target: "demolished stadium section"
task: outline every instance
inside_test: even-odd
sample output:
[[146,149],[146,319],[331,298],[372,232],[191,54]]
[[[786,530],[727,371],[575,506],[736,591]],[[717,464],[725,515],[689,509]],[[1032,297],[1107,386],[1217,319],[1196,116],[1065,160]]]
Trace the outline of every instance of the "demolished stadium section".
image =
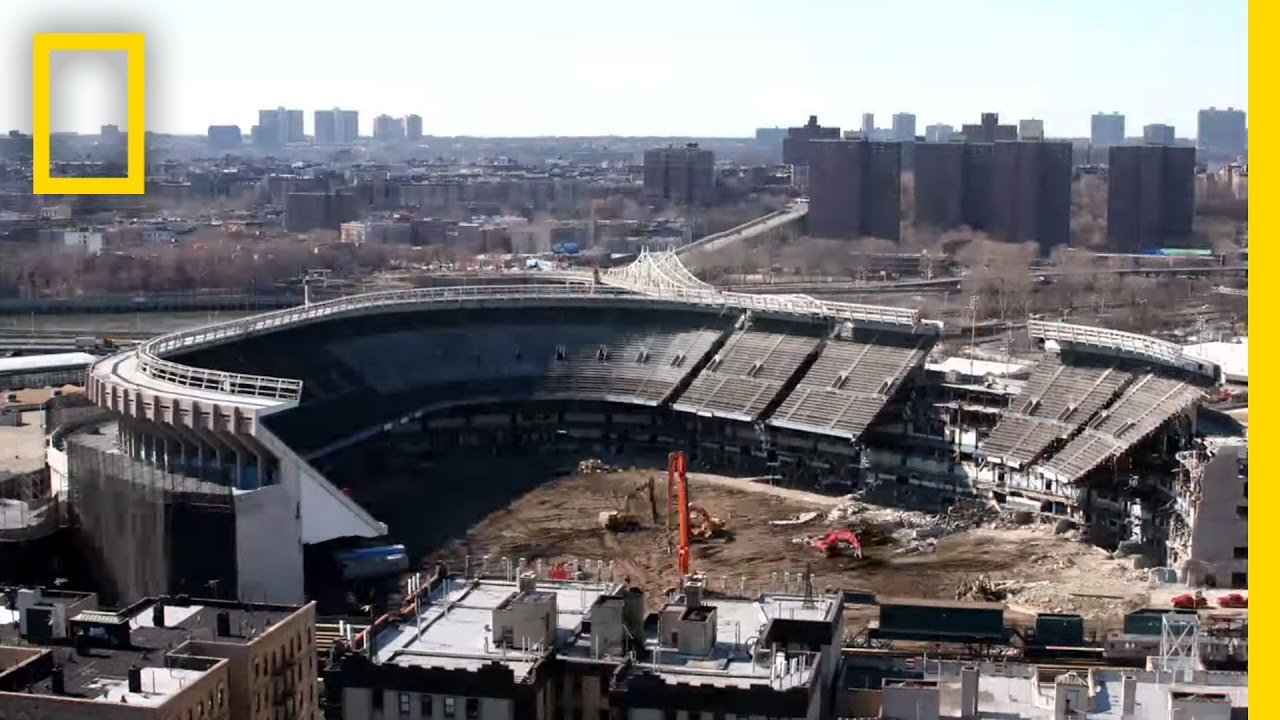
[[[1193,365],[1156,340],[1052,323],[1032,328],[1063,351],[1035,371],[1026,391],[1005,411],[977,459],[954,455],[924,365],[942,330],[912,310],[821,301],[805,296],[761,296],[717,290],[698,281],[670,253],[654,253],[602,275],[558,278],[560,284],[445,287],[354,296],[164,336],[94,365],[87,390],[97,404],[114,412],[119,451],[159,471],[225,487],[230,520],[218,525],[234,545],[222,567],[208,569],[227,595],[284,602],[302,597],[304,546],[344,537],[377,537],[388,529],[359,504],[360,477],[326,475],[332,457],[373,438],[404,438],[439,454],[577,451],[600,453],[684,448],[699,465],[803,481],[880,485],[943,499],[977,495],[1091,523],[1095,507],[1126,502],[1123,490],[1107,494],[1098,468],[1118,473],[1117,459],[1187,413],[1214,375],[1212,365]],[[86,479],[103,493],[101,479]]]

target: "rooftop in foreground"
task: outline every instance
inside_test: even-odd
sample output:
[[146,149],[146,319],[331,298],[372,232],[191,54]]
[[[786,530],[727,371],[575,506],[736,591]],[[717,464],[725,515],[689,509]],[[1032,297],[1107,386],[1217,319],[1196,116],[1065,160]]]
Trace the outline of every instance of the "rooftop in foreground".
[[45,589],[8,590],[14,610],[0,609],[0,691],[59,696],[74,699],[158,706],[224,661],[216,657],[205,657],[191,643],[245,644],[294,613],[299,608],[177,598],[146,599],[119,611],[98,609],[95,594]]
[[514,581],[480,579],[444,583],[432,591],[418,613],[386,627],[375,636],[374,662],[408,666],[463,670],[475,669],[497,662],[511,668],[518,680],[526,676],[550,648],[545,644],[530,641],[518,632],[512,634],[507,642],[494,638],[494,613],[518,604],[553,608],[555,613],[554,644],[557,649],[567,649],[579,640],[588,611],[600,597],[618,592],[622,586],[612,583],[577,581],[538,581],[536,589],[523,589]]

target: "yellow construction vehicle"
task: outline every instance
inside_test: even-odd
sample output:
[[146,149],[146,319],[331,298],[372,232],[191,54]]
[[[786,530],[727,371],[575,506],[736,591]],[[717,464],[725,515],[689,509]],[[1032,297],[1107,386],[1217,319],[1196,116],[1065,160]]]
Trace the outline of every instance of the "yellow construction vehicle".
[[616,470],[598,458],[589,458],[579,462],[578,467],[578,474],[582,475],[612,472]]
[[633,514],[621,511],[612,510],[599,512],[599,526],[610,532],[625,532],[639,529],[641,526],[639,519]]
[[[654,478],[651,476],[624,496],[619,510],[603,511],[599,514],[599,525],[606,530],[613,532],[619,532],[639,529],[642,525],[641,518],[644,513],[644,505],[648,504],[648,512],[651,522],[656,524],[658,520]],[[647,494],[647,503],[643,501]]]
[[723,537],[726,533],[726,522],[722,519],[713,515],[703,507],[695,505],[690,505],[688,514],[690,525],[690,538],[697,540],[708,540]]

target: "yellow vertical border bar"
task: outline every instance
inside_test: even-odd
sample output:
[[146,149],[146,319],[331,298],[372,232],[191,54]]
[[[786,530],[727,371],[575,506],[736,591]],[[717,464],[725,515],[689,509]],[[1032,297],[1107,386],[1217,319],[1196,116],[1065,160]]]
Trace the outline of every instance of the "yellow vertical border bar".
[[[1250,709],[1260,718],[1280,717],[1280,684],[1270,682],[1271,654],[1277,640],[1277,586],[1269,558],[1280,557],[1280,543],[1270,527],[1269,513],[1280,505],[1280,490],[1271,468],[1280,468],[1277,458],[1280,443],[1276,386],[1270,382],[1274,372],[1268,361],[1276,357],[1280,347],[1276,334],[1280,289],[1266,281],[1256,286],[1250,281],[1248,298],[1250,321],[1250,366],[1258,372],[1251,377],[1248,432],[1251,467],[1259,472],[1249,504],[1254,507],[1248,533],[1250,550],[1249,573],[1251,636],[1255,656],[1251,658],[1249,678]],[[1271,71],[1278,66],[1277,43],[1271,32],[1280,28],[1280,10],[1274,2],[1251,0],[1248,5],[1248,90],[1253,102],[1250,108],[1248,148],[1251,176],[1248,208],[1250,237],[1260,238],[1260,246],[1251,249],[1250,264],[1259,264],[1263,269],[1279,265],[1273,239],[1277,215],[1268,198],[1278,158],[1269,128],[1272,123]]]
[[[145,36],[139,33],[38,33],[33,36],[33,194],[110,195],[145,194],[145,189]],[[125,178],[51,178],[50,163],[50,57],[53,51],[125,51],[127,67],[127,169]]]
[[50,193],[46,188],[50,179],[50,62],[52,50],[49,41],[50,35],[37,33],[33,38],[33,142],[32,146],[33,160],[33,193],[38,195]]

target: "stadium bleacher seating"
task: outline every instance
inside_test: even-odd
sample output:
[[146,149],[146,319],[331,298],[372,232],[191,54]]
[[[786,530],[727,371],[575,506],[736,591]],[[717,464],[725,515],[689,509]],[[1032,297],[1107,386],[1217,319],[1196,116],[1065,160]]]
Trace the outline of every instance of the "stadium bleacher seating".
[[1120,392],[1135,376],[1116,361],[1104,358],[1049,355],[1036,367],[1023,390],[1004,413],[982,446],[986,454],[1016,465],[1025,465],[1034,461],[1057,439],[1070,437]]
[[817,349],[821,341],[818,337],[752,329],[735,330],[717,354],[672,405],[677,411],[750,421],[755,421],[805,363],[806,359]]
[[1185,379],[1149,373],[1136,379],[1112,405],[1098,414],[1088,427],[1046,462],[1047,468],[1068,479],[1079,478],[1108,458],[1119,454],[1166,423],[1177,414],[1203,397],[1205,390],[1201,385]]
[[581,398],[653,405],[661,404],[694,366],[711,348],[722,333],[713,329],[675,329],[658,326],[538,325],[493,325],[464,330],[452,328],[419,329],[357,337],[334,342],[331,351],[381,394],[396,394],[431,386],[484,384],[486,396],[515,396],[533,398]]
[[926,336],[910,336],[897,333],[877,335],[847,339],[835,338],[825,344],[813,365],[768,421],[768,425],[856,440],[876,417],[910,371],[923,362],[933,338]]

